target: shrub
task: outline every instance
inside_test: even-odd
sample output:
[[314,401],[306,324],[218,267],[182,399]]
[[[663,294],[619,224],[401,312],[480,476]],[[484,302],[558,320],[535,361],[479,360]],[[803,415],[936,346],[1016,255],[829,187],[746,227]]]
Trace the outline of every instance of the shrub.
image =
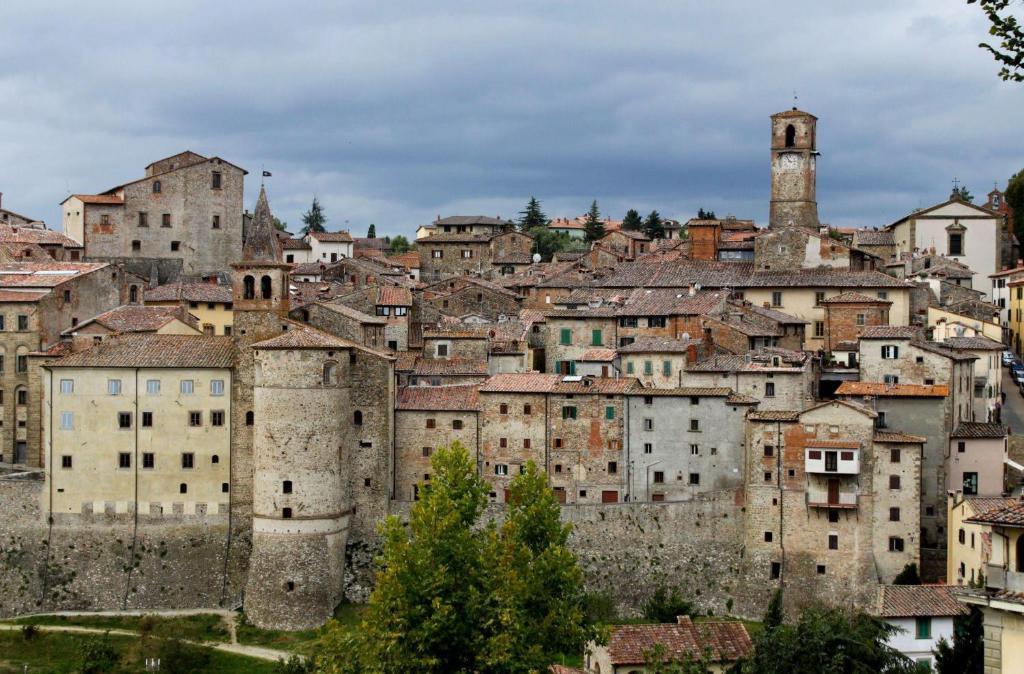
[[615,622],[618,618],[616,606],[614,599],[609,592],[593,592],[586,595],[584,601],[584,611],[585,619],[588,624],[610,624]]
[[286,660],[282,659],[278,661],[274,671],[279,674],[311,674],[315,671],[312,659],[304,659],[297,655],[293,655]]
[[115,668],[119,659],[118,654],[107,634],[103,637],[86,639],[81,642],[78,649],[79,671],[83,674],[105,674]]
[[210,654],[206,649],[193,646],[177,639],[162,640],[158,652],[160,662],[161,671],[170,674],[189,674],[203,671],[210,660]]
[[678,616],[687,615],[693,615],[694,609],[692,604],[681,597],[677,587],[668,588],[663,585],[657,588],[651,598],[643,607],[643,613],[645,618],[659,622],[676,622]]

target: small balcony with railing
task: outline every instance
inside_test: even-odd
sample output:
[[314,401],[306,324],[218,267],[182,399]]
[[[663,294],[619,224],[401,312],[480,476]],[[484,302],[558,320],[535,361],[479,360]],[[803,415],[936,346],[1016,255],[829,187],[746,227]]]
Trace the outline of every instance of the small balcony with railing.
[[846,485],[837,480],[830,480],[828,484],[822,485],[813,484],[809,485],[806,492],[806,502],[809,507],[835,509],[856,509],[859,504],[859,491],[855,484]]
[[985,583],[987,588],[1007,591],[1012,592],[1024,592],[1024,572],[1012,571],[999,564],[987,564],[985,569],[986,579]]

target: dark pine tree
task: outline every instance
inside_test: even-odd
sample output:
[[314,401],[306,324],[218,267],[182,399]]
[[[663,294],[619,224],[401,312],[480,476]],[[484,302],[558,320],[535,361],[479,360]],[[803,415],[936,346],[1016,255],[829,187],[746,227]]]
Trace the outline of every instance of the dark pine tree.
[[520,217],[517,222],[518,229],[521,231],[527,231],[535,227],[546,227],[549,223],[548,219],[541,209],[540,203],[535,197],[531,196],[525,209],[519,213]]
[[314,196],[312,204],[309,210],[301,217],[304,224],[302,231],[303,235],[312,232],[324,232],[327,219],[321,206],[317,198]]
[[643,230],[646,236],[651,239],[658,239],[664,237],[664,223],[659,213],[655,209],[646,218],[643,225]]
[[629,209],[624,216],[622,223],[622,229],[630,231],[640,231],[644,225],[641,217],[635,209]]
[[597,201],[594,200],[585,217],[584,224],[585,239],[588,241],[595,241],[602,238],[605,234],[605,228],[602,221]]

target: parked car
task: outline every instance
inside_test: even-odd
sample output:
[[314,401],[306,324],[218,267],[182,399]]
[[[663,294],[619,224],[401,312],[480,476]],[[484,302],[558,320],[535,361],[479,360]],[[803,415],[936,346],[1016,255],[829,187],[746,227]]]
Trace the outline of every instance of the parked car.
[[1024,383],[1024,368],[1017,369],[1011,369],[1011,376],[1016,384],[1020,385],[1020,384]]
[[1004,367],[1007,367],[1015,361],[1015,357],[1013,353],[1008,350],[1002,351],[1002,363]]

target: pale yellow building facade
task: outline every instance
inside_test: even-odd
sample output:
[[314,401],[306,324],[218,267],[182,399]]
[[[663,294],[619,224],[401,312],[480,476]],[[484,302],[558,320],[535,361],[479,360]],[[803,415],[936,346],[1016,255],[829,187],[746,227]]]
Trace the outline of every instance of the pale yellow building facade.
[[231,443],[231,383],[234,348],[229,338],[170,335],[128,335],[108,339],[91,349],[48,362],[43,371],[43,436],[45,468],[51,477],[44,507],[56,516],[74,514],[137,514],[152,516],[228,514]]

